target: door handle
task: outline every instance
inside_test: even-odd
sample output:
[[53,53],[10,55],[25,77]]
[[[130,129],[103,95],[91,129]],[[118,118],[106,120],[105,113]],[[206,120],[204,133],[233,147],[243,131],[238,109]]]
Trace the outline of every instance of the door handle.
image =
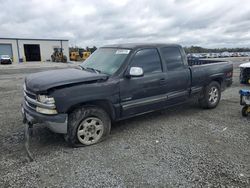
[[165,84],[166,83],[166,79],[164,78],[162,78],[159,80],[160,84]]

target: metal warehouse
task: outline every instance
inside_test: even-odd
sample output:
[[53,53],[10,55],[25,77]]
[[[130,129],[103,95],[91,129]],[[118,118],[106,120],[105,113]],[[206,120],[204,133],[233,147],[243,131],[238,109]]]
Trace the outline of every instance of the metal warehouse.
[[0,38],[0,55],[8,55],[12,58],[14,63],[25,61],[51,61],[51,56],[53,53],[55,49],[62,49],[65,56],[69,59],[69,53],[68,40],[62,39],[39,39],[17,38]]

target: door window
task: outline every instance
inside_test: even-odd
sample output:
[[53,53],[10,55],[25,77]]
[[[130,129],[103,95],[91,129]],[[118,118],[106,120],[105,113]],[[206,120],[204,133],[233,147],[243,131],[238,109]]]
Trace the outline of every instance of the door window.
[[167,69],[170,70],[174,70],[179,68],[183,66],[183,63],[181,54],[178,48],[176,47],[166,47],[161,50],[163,54],[163,57],[166,63]]
[[138,51],[135,55],[132,61],[131,66],[134,67],[140,67],[143,69],[144,73],[144,75],[160,72],[162,72],[162,70],[161,61],[158,53],[156,49],[145,49]]

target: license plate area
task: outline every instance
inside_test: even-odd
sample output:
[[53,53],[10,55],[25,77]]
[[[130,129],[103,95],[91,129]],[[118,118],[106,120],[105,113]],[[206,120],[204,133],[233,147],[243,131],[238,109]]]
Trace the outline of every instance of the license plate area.
[[25,113],[25,116],[28,121],[28,122],[32,122],[33,119],[32,116],[31,116],[27,113]]
[[29,122],[27,123],[32,123],[34,119],[32,116],[25,112],[24,108],[21,109],[23,120],[24,123]]

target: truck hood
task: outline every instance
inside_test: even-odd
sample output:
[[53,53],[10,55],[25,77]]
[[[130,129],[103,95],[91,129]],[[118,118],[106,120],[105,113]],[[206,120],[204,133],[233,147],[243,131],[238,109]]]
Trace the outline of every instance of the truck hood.
[[36,93],[43,92],[49,89],[60,86],[65,86],[71,84],[82,83],[92,81],[105,80],[109,77],[105,74],[102,74],[94,73],[82,70],[70,68],[71,69],[64,69],[47,71],[31,74],[30,75],[26,77],[25,81],[26,87],[27,89]]

